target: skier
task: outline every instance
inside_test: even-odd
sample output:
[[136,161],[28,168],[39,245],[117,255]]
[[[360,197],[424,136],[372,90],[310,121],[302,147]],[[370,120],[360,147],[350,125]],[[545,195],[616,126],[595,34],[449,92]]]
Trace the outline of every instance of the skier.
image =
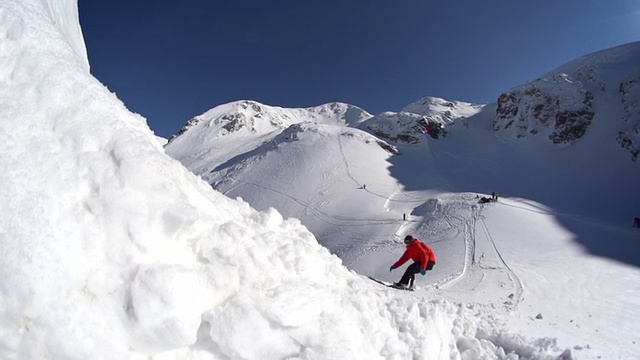
[[408,234],[403,241],[406,245],[406,250],[399,260],[390,267],[390,271],[401,266],[410,259],[411,259],[415,262],[409,266],[408,266],[404,274],[399,282],[393,284],[394,287],[406,289],[407,288],[412,288],[415,280],[415,274],[418,273],[425,275],[427,270],[431,270],[436,262],[436,258],[432,249],[420,240]]

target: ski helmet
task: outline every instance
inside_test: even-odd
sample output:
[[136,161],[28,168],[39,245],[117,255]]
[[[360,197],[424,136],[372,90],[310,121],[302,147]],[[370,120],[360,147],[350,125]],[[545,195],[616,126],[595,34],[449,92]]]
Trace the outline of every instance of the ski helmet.
[[414,238],[410,235],[407,235],[404,239],[404,243],[407,244],[411,243],[413,239]]

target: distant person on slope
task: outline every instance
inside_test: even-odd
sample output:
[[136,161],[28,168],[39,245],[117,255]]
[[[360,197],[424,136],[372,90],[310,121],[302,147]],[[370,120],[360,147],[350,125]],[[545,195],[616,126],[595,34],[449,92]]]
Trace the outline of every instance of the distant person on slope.
[[394,283],[394,287],[403,288],[413,287],[415,279],[415,274],[418,273],[425,275],[427,270],[431,270],[436,262],[436,258],[432,249],[420,240],[408,234],[403,241],[406,245],[406,250],[399,260],[390,267],[390,271],[401,266],[410,259],[411,259],[415,262],[407,267],[407,268],[399,283]]

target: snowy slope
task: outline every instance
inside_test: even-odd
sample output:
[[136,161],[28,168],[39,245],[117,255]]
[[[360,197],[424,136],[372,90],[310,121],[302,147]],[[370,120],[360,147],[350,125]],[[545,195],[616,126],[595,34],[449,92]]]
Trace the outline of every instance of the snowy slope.
[[[223,196],[167,155],[142,118],[129,112],[119,100],[87,72],[87,62],[78,43],[76,1],[29,0],[10,0],[0,3],[2,45],[0,49],[0,148],[2,213],[0,217],[0,358],[39,359],[382,359],[557,358],[573,358],[573,339],[552,340],[545,331],[526,338],[506,327],[504,314],[485,306],[452,302],[428,292],[410,294],[384,288],[342,266],[340,259],[329,253],[297,219],[284,219],[276,210],[256,211],[248,203]],[[587,354],[629,357],[631,345],[608,348],[598,346]],[[319,123],[306,130],[335,137],[334,127]],[[354,144],[378,152],[378,147],[368,147],[366,134],[354,132]]]
[[[281,183],[283,164],[274,157],[265,158],[255,143],[248,152],[243,148],[249,141],[236,142],[212,141],[212,145],[184,140],[179,148],[170,143],[166,151],[228,196],[241,196],[259,209],[274,206],[288,216],[300,218],[333,252],[348,256],[345,252],[327,244],[335,240],[324,234],[333,234],[335,222],[313,219],[312,213],[288,206],[292,200],[276,200],[277,193],[305,194],[314,180],[329,173],[343,179],[355,179],[354,186],[380,181],[405,190],[439,190],[488,193],[495,190],[506,195],[527,198],[554,208],[556,212],[573,214],[593,222],[602,222],[624,226],[635,216],[640,197],[636,189],[640,174],[632,155],[639,121],[638,99],[632,96],[638,71],[634,60],[640,59],[640,43],[634,43],[583,57],[557,69],[530,83],[515,87],[501,96],[497,104],[479,105],[428,97],[411,104],[398,113],[383,113],[354,124],[357,129],[366,131],[395,147],[402,155],[351,150],[338,138],[323,137],[323,142],[336,144],[326,146],[327,160],[319,160],[298,150],[317,147],[312,139],[284,155],[295,169],[290,172],[300,181]],[[301,195],[293,198],[321,211],[329,210],[326,204],[333,203],[334,194],[343,194],[342,187],[330,186],[320,195]],[[344,216],[380,205],[362,205],[361,192],[346,196],[362,206],[340,207],[337,216]],[[230,177],[218,172],[220,165],[248,161],[253,165],[243,165],[243,175],[236,167]],[[616,253],[593,241],[586,241],[590,250],[599,254]],[[392,220],[411,210],[411,204],[387,213]],[[281,173],[277,177],[263,171],[254,177],[251,170],[255,165]],[[231,177],[245,181],[245,185],[230,184]],[[350,233],[346,237],[368,238],[369,234],[358,236]],[[208,131],[198,131],[200,137],[210,136]],[[396,195],[376,194],[386,200]],[[624,257],[624,261],[635,263],[631,255]],[[198,158],[199,167],[189,163],[194,158]],[[313,118],[307,117],[304,121],[315,122]],[[307,165],[298,169],[295,163]],[[629,141],[620,142],[621,136]]]
[[[505,122],[502,104],[477,105],[426,97],[397,113],[383,113],[356,124],[356,129],[340,125],[323,126],[310,124],[286,129],[273,143],[244,152],[238,150],[229,159],[217,155],[200,160],[223,166],[208,166],[205,173],[189,167],[218,190],[231,197],[241,197],[260,210],[274,207],[287,216],[299,218],[331,252],[339,255],[345,265],[356,272],[395,282],[400,275],[387,270],[401,253],[400,239],[408,232],[420,236],[434,248],[439,260],[437,268],[417,282],[428,290],[427,299],[447,299],[465,304],[483,313],[489,308],[493,316],[507,320],[512,329],[531,336],[550,335],[574,345],[575,356],[586,358],[632,357],[636,350],[632,338],[637,326],[631,319],[638,317],[638,253],[640,233],[629,228],[640,202],[640,172],[634,162],[611,136],[624,121],[617,96],[593,91],[593,118],[587,132],[565,143],[555,143],[550,135],[559,128],[545,123],[535,111],[538,100],[524,96],[531,86],[552,93],[563,110],[579,104],[580,87],[564,87],[565,79],[556,86],[551,82],[526,84],[509,91],[517,100],[523,123],[531,124],[523,137]],[[635,67],[618,59],[616,48],[607,58],[615,65],[617,78],[602,76],[605,82],[620,82],[620,74],[632,75]],[[504,198],[500,204],[478,205],[478,197],[497,190]],[[362,135],[362,129],[393,147],[391,153],[374,144],[376,139]],[[430,123],[440,124],[438,136],[423,131]],[[620,330],[602,332],[615,320]],[[568,78],[558,72],[547,74],[544,78]],[[607,299],[607,310],[602,309],[602,299]]]
[[[365,239],[367,234],[362,232],[360,227],[368,224],[375,225],[379,223],[378,212],[388,204],[388,193],[376,194],[372,201],[370,188],[381,187],[397,190],[398,182],[389,175],[387,159],[396,151],[394,147],[360,130],[342,126],[318,124],[308,122],[291,126],[269,142],[246,154],[234,157],[200,176],[216,189],[231,197],[241,196],[259,210],[275,207],[286,217],[294,216],[302,220],[312,231],[323,239],[328,237],[336,240],[340,244],[334,244],[329,248],[336,251],[340,246],[352,247],[354,237]],[[395,210],[388,220],[394,224],[401,214]],[[348,227],[358,225],[356,232],[349,232]],[[347,229],[334,233],[342,225],[346,225]],[[348,255],[343,250],[340,255]],[[368,204],[363,209],[362,204]]]

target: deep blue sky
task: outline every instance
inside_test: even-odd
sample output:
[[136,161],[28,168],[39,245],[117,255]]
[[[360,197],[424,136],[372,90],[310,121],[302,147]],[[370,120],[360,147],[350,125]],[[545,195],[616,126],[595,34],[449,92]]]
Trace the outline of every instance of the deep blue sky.
[[152,130],[164,138],[176,133],[187,120],[220,104],[246,99],[280,107],[308,107],[336,101],[353,104],[375,114],[385,111],[395,111],[425,96],[480,103],[494,102],[501,92],[552,70],[556,67],[583,55],[640,39],[640,0],[541,0],[530,1],[496,0],[193,0],[172,1],[158,0],[79,0],[80,20],[93,74],[122,99],[129,109],[146,117]]

